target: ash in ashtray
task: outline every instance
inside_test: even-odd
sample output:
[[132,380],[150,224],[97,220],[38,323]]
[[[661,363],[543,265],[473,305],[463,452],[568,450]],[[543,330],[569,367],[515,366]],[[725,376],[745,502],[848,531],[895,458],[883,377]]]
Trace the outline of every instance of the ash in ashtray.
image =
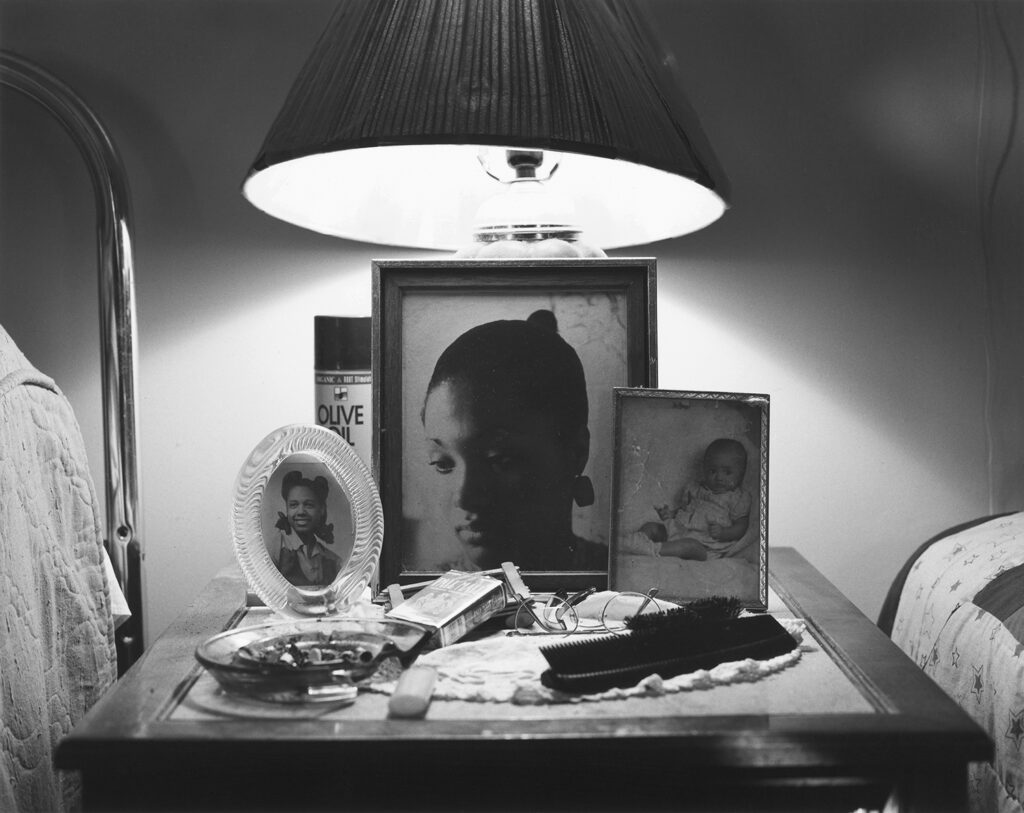
[[355,669],[372,667],[384,657],[393,654],[394,646],[389,638],[369,633],[347,632],[312,632],[271,637],[240,646],[234,657],[236,664],[262,667]]

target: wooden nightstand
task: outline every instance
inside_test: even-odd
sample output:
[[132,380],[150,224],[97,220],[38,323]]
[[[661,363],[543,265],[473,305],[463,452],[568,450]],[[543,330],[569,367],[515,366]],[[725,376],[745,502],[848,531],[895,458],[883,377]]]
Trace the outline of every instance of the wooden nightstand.
[[992,746],[985,733],[814,568],[792,549],[774,548],[769,552],[773,612],[805,619],[811,645],[795,666],[760,681],[651,698],[533,707],[435,700],[425,721],[386,720],[386,697],[363,695],[355,705],[314,719],[233,719],[202,711],[188,697],[205,675],[192,657],[197,643],[258,611],[244,609],[244,583],[234,572],[219,576],[57,749],[57,767],[82,771],[87,809],[352,809],[650,810],[654,809],[813,810],[880,808],[888,798],[908,810],[965,810],[967,762],[989,759]]

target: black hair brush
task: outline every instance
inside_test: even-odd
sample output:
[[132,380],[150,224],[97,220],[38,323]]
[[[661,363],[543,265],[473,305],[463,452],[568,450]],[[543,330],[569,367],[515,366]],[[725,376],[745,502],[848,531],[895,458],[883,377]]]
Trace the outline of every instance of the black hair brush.
[[613,637],[560,643],[541,647],[540,651],[551,667],[540,676],[544,686],[562,691],[590,693],[633,686],[642,679],[655,673],[665,678],[748,658],[765,659],[788,653],[799,644],[775,618],[767,614],[739,617],[741,603],[736,599],[713,597],[699,600],[665,612],[634,616],[626,621],[629,633]]

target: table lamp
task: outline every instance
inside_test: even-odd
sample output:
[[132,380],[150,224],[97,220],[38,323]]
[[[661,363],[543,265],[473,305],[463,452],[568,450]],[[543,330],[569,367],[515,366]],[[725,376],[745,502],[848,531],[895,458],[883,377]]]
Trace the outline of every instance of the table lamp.
[[675,237],[708,226],[727,209],[728,185],[693,111],[676,84],[669,59],[657,43],[652,26],[634,3],[617,0],[343,0],[302,68],[243,184],[243,196],[267,214],[318,232],[369,243],[457,251],[457,256],[603,256],[603,250]]

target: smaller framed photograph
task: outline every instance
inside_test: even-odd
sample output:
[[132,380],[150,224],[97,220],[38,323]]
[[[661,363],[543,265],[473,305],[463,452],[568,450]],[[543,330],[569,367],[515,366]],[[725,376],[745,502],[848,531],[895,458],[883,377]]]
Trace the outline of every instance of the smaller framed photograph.
[[644,592],[657,587],[659,596],[681,602],[714,596],[739,597],[747,609],[767,610],[768,524],[768,395],[630,388],[614,389],[614,421],[611,549],[609,575],[610,589]]
[[233,535],[236,558],[251,589],[270,607],[292,618],[339,615],[361,596],[377,568],[383,539],[383,513],[377,489],[369,470],[347,442],[334,433],[320,426],[295,425],[283,427],[265,437],[249,456],[238,475],[233,510]]

